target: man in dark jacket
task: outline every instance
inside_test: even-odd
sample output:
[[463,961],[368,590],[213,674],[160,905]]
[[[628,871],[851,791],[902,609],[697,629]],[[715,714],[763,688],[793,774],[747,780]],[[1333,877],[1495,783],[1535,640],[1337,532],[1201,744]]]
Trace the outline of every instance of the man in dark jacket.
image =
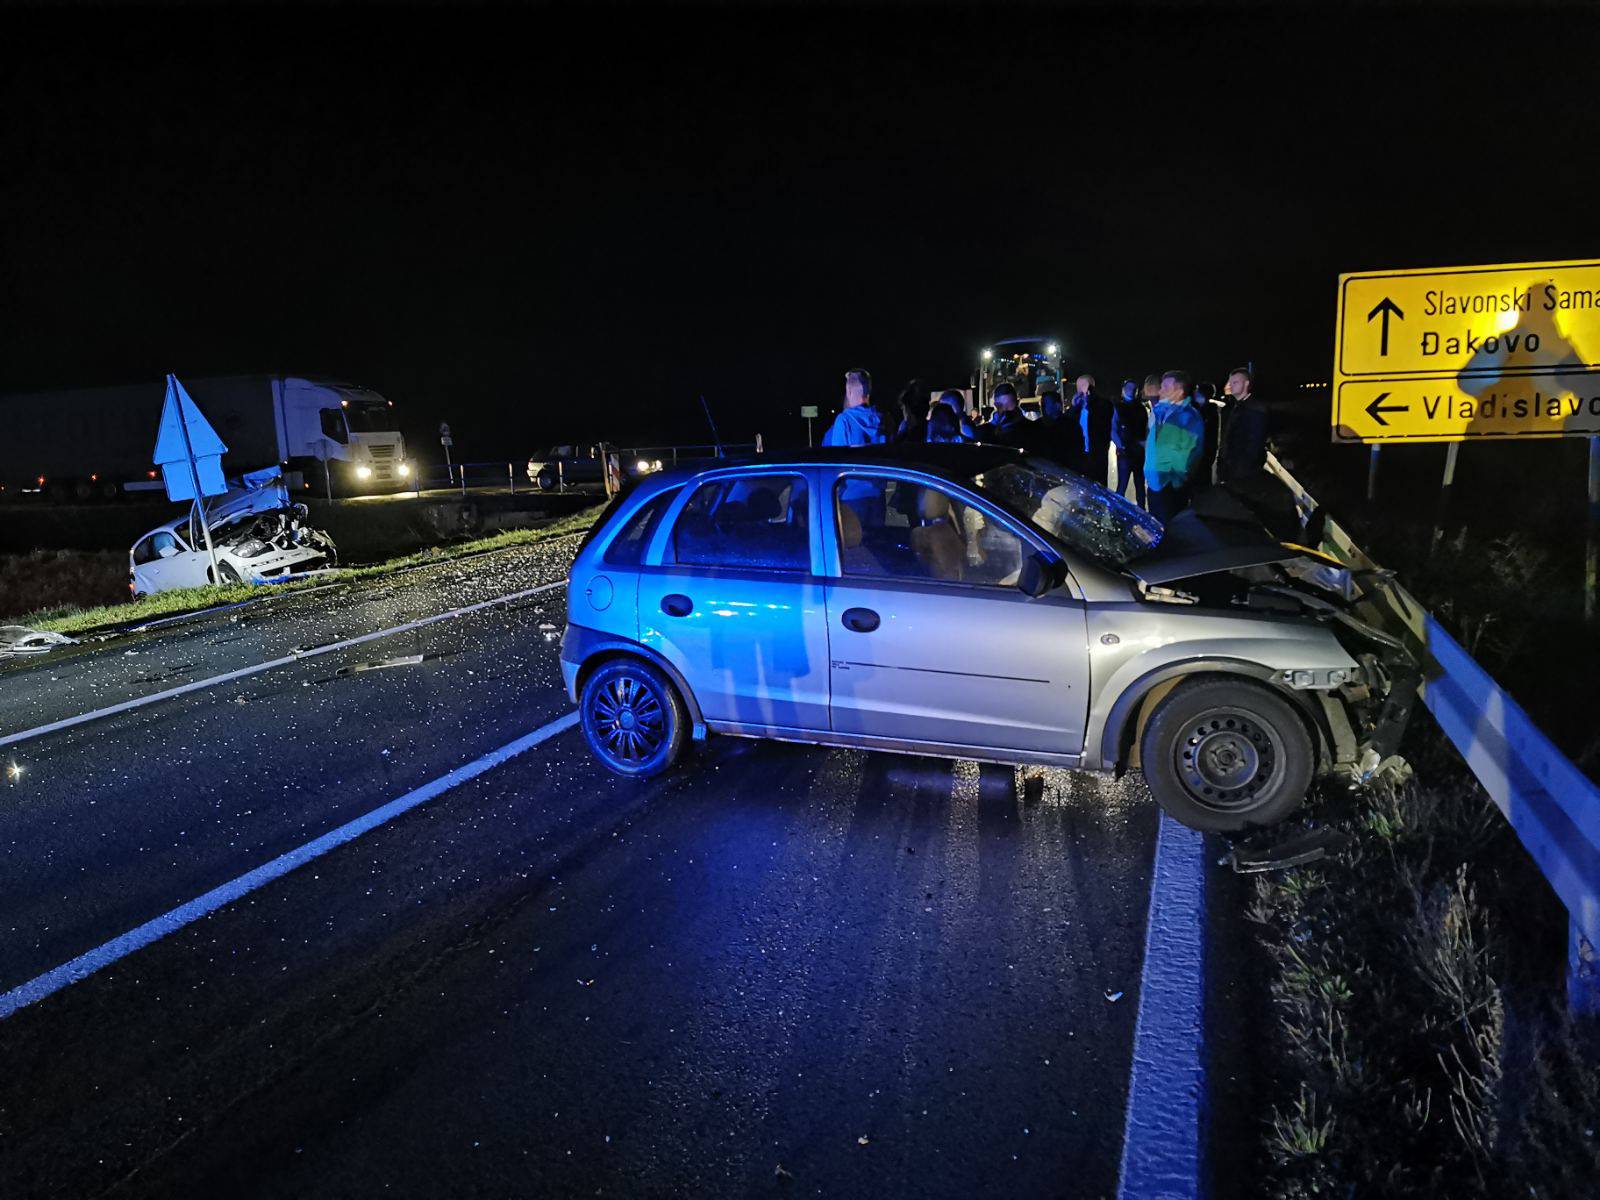
[[1077,429],[1066,418],[1064,405],[1058,392],[1049,389],[1040,396],[1040,417],[1026,428],[1028,448],[1039,455],[1081,474],[1082,455],[1078,447]]
[[1097,393],[1093,376],[1085,374],[1078,377],[1076,382],[1077,390],[1068,409],[1067,419],[1076,425],[1081,439],[1084,460],[1081,472],[1095,482],[1104,485],[1107,481],[1108,465],[1113,409],[1112,403]]
[[[1118,495],[1125,495],[1130,476],[1134,482],[1137,503],[1144,508],[1147,504],[1146,482],[1144,475],[1145,446],[1149,425],[1149,410],[1136,381],[1129,379],[1123,382],[1120,396],[1113,404],[1111,439],[1116,449],[1117,469],[1116,488]],[[1146,389],[1159,389],[1159,379],[1152,377],[1146,381]]]
[[1218,483],[1229,484],[1248,479],[1264,470],[1269,430],[1267,406],[1252,393],[1252,375],[1248,368],[1240,367],[1230,373],[1226,385],[1226,392],[1230,398],[1223,415],[1217,469]]
[[979,430],[979,440],[1014,447],[1025,447],[1028,441],[1027,435],[1029,423],[1020,411],[1015,387],[1009,383],[1002,383],[996,387],[992,396],[994,413],[990,421]]

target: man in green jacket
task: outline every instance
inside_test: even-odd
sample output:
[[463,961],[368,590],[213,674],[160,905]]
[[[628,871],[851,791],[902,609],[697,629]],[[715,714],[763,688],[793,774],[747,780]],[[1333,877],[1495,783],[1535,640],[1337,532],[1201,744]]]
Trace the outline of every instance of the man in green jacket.
[[1202,456],[1204,429],[1202,414],[1193,401],[1191,379],[1185,371],[1173,370],[1163,374],[1158,399],[1152,410],[1146,451],[1145,474],[1149,497],[1149,511],[1165,524],[1189,505],[1195,470]]

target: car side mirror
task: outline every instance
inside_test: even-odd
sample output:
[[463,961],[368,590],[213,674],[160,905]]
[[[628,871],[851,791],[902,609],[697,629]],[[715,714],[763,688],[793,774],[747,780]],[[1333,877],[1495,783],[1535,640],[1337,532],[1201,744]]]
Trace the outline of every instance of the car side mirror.
[[158,552],[158,556],[162,559],[168,559],[178,554],[178,549],[172,545],[165,545]]
[[1017,585],[1020,591],[1031,598],[1037,598],[1057,588],[1066,580],[1065,565],[1055,560],[1048,560],[1038,554],[1031,554],[1024,558],[1018,578]]

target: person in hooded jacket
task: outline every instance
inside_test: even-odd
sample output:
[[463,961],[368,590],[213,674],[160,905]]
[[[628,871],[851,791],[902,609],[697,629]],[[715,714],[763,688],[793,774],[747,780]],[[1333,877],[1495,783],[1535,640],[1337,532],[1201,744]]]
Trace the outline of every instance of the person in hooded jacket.
[[[871,403],[871,376],[865,369],[853,369],[845,373],[844,407],[824,435],[822,446],[861,446],[883,444],[886,440],[881,427],[881,415]],[[885,522],[885,497],[870,480],[848,479],[842,482],[838,493],[840,502],[853,510],[865,528],[880,528]]]
[[845,373],[845,391],[843,408],[823,436],[822,446],[856,446],[882,444],[886,441],[881,425],[881,415],[871,402],[871,376],[865,369],[853,369]]
[[1163,373],[1159,399],[1152,411],[1145,466],[1148,494],[1148,510],[1165,525],[1189,505],[1203,451],[1204,425],[1200,408],[1194,403],[1191,377],[1181,369]]

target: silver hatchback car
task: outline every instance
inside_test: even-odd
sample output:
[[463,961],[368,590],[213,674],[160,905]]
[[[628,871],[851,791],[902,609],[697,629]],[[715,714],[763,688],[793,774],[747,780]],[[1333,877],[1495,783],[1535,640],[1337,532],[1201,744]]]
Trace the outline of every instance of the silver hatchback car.
[[1178,820],[1202,830],[1235,831],[1277,823],[1297,808],[1315,775],[1365,770],[1392,753],[1415,696],[1416,666],[1401,645],[1357,617],[1363,585],[1332,558],[1268,538],[1258,523],[1185,514],[1167,527],[1115,494],[1049,461],[997,446],[914,445],[830,450],[709,463],[650,475],[613,502],[580,549],[571,572],[562,673],[594,754],[615,773],[646,778],[672,767],[690,740],[718,733],[913,754],[1119,772],[1137,765],[1159,803]]

